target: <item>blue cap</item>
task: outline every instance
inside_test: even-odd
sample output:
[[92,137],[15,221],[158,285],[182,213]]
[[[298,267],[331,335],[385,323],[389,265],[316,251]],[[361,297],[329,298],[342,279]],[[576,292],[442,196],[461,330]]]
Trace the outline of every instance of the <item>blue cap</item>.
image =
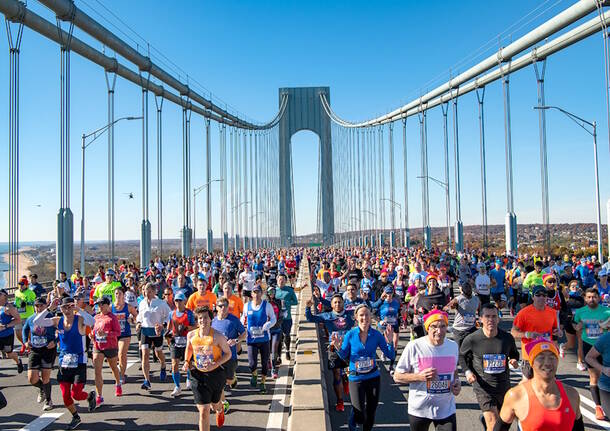
[[114,270],[109,268],[109,269],[106,270],[106,275],[112,275],[112,276],[116,275]]
[[386,286],[384,289],[384,293],[393,293],[394,291],[393,287],[391,286]]
[[541,292],[546,292],[546,288],[542,285],[534,285],[532,289],[532,295],[536,295],[537,293],[543,291]]
[[186,299],[185,294],[182,292],[178,292],[174,297],[175,302],[176,300],[185,301]]

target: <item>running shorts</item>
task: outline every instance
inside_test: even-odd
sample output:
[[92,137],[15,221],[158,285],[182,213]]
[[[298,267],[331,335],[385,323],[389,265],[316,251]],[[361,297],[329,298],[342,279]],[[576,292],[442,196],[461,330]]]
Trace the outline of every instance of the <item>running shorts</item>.
[[161,336],[150,336],[142,335],[142,342],[141,344],[142,348],[149,348],[149,349],[154,347],[156,350],[160,350],[163,346],[163,337]]
[[477,384],[473,384],[473,391],[475,395],[480,407],[483,412],[490,411],[495,409],[499,412],[501,408],[503,403],[504,397],[509,388],[507,387],[503,392],[502,390],[496,391],[486,391]]
[[171,359],[173,359],[184,360],[185,356],[185,351],[186,347],[177,347],[173,342],[170,346],[170,351]]
[[219,367],[209,372],[203,372],[195,368],[191,368],[191,386],[195,403],[198,405],[214,403],[218,403],[221,398],[222,392],[226,383],[225,372],[221,367]]
[[57,381],[61,383],[62,382],[73,384],[81,383],[86,384],[87,376],[87,364],[78,364],[77,368],[67,368],[59,367],[57,375]]
[[103,354],[105,358],[109,359],[113,358],[118,357],[118,349],[106,349],[100,350],[96,348],[94,348],[94,353],[100,354],[99,353]]
[[9,353],[13,352],[14,344],[14,332],[13,334],[0,338],[0,352]]
[[29,355],[28,362],[28,369],[36,370],[43,369],[52,369],[53,367],[57,352],[56,347],[50,348],[45,347],[37,349],[32,349]]
[[225,372],[225,379],[228,380],[233,380],[235,377],[237,365],[237,360],[232,358],[222,366],[224,368]]

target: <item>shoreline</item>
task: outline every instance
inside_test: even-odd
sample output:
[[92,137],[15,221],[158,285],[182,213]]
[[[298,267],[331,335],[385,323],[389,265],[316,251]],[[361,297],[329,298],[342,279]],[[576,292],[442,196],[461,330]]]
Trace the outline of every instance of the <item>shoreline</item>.
[[[19,270],[18,279],[19,279],[24,275],[29,276],[31,272],[29,268],[36,264],[36,260],[32,256],[28,254],[28,252],[34,250],[32,247],[24,247],[19,251],[18,262],[18,266]],[[15,286],[8,286],[9,269],[3,273],[4,284],[4,288],[13,287]],[[9,266],[9,253],[3,253],[1,256],[3,261]]]

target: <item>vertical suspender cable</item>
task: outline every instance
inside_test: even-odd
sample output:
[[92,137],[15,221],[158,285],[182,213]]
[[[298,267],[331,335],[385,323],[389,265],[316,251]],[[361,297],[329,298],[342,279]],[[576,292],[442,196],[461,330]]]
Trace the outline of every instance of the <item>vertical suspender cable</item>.
[[108,94],[108,122],[109,126],[107,131],[108,136],[107,185],[107,209],[108,213],[107,217],[108,241],[108,246],[109,262],[114,264],[114,227],[115,223],[114,194],[114,132],[114,95],[116,80],[116,74],[105,70],[105,77]]
[[[455,181],[456,218],[455,233],[455,247],[456,251],[463,251],[464,247],[463,234],[463,226],[461,218],[461,198],[460,175],[459,139],[458,128],[458,113],[457,106],[459,89],[456,89],[454,98],[453,99],[453,115],[454,149]],[[451,92],[453,96],[453,90]]]
[[163,184],[162,177],[163,173],[162,168],[162,109],[164,98],[161,96],[155,96],[155,101],[157,112],[156,120],[157,118],[157,199],[158,233],[158,254],[161,259],[163,258],[163,214],[163,205],[162,192]]
[[448,114],[448,103],[443,103],[441,107],[443,118],[443,126],[444,148],[444,160],[445,174],[444,179],[446,214],[447,242],[447,247],[451,250],[451,236],[450,201],[450,197],[449,166],[449,157],[448,134],[448,122],[447,118]]
[[478,88],[476,92],[478,102],[479,110],[480,147],[481,171],[482,213],[483,245],[486,252],[488,251],[488,233],[487,210],[487,201],[486,178],[486,151],[485,144],[484,121],[484,103],[485,87],[483,87],[480,92]]
[[407,121],[406,117],[402,119],[403,127],[403,162],[404,184],[404,220],[405,224],[404,241],[404,247],[410,247],[410,239],[409,218],[408,185],[407,143],[406,134],[406,121]]
[[206,141],[206,182],[207,186],[206,193],[206,206],[207,238],[206,242],[207,248],[207,252],[210,253],[213,251],[213,234],[212,225],[211,202],[211,150],[210,119],[205,117]]
[[[540,153],[541,184],[542,200],[544,235],[544,246],[546,254],[550,254],[550,230],[549,228],[550,218],[548,180],[547,146],[546,139],[546,109],[538,109],[539,121]],[[544,82],[546,69],[546,57],[542,62],[542,68],[538,69],[538,63],[533,63],[537,81],[538,99],[538,106],[546,106]]]

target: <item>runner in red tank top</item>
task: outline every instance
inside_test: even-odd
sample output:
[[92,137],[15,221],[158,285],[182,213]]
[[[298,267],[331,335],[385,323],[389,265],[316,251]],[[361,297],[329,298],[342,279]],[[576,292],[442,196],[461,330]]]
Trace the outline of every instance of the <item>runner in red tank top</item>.
[[584,425],[580,410],[580,401],[578,392],[573,388],[556,380],[556,374],[559,358],[559,352],[552,342],[542,339],[536,339],[525,346],[533,372],[533,378],[518,385],[507,392],[500,414],[500,418],[493,431],[508,431],[514,419],[520,420],[521,431],[584,431]]

